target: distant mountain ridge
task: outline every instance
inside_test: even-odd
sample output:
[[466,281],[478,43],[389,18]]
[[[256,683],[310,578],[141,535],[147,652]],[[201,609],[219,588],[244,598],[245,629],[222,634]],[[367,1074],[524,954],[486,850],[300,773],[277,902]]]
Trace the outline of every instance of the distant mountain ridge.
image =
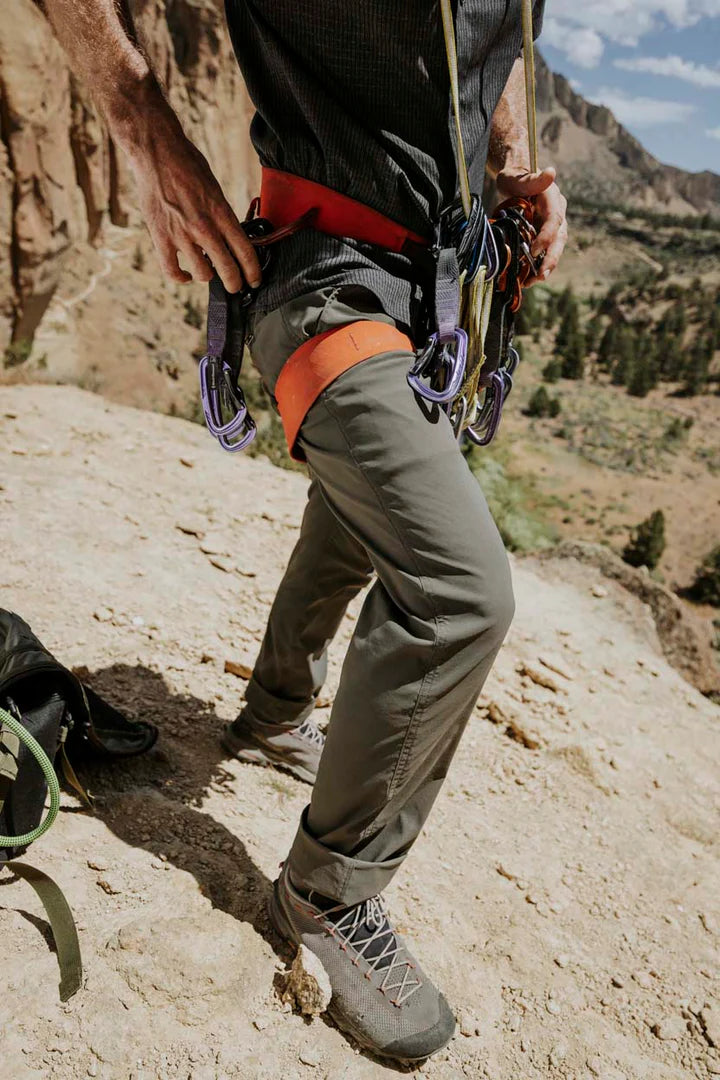
[[694,173],[661,163],[621,124],[607,107],[589,102],[572,88],[565,76],[552,72],[542,57],[536,57],[538,124],[540,141],[548,159],[557,166],[569,194],[594,202],[627,205],[676,214],[710,214],[720,217],[720,175],[708,170]]

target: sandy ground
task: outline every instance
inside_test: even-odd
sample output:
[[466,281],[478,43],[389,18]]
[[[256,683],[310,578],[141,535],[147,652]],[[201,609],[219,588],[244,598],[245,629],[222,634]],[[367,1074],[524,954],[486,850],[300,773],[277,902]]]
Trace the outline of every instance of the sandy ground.
[[[224,456],[199,426],[122,407],[68,386],[0,388],[0,605],[18,610],[66,663],[88,666],[92,684],[134,715],[148,716],[162,728],[157,750],[140,762],[85,771],[84,778],[100,799],[93,817],[67,795],[57,825],[31,851],[32,860],[62,881],[79,921],[86,971],[86,986],[64,1007],[56,998],[57,973],[41,909],[26,885],[0,882],[2,1080],[106,1078],[220,1080],[371,1080],[395,1071],[354,1049],[333,1025],[284,1012],[276,987],[289,957],[268,926],[265,902],[309,789],[284,775],[224,760],[217,733],[240,706],[244,682],[223,672],[224,660],[252,663],[273,593],[296,534],[307,483],[260,460]],[[460,1030],[448,1049],[416,1071],[419,1077],[501,1080],[674,1080],[720,1076],[719,709],[690,688],[663,659],[647,609],[596,572],[569,561],[536,565],[530,559],[513,565],[519,613],[428,826],[388,893],[391,911],[459,1013]],[[334,646],[328,696],[332,694],[357,605]]]

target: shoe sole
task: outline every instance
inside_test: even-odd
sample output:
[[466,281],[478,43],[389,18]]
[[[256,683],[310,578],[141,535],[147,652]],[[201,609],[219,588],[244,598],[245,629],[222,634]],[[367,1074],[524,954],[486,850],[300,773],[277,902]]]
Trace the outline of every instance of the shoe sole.
[[[364,1049],[376,1056],[391,1061],[409,1064],[413,1064],[424,1061],[447,1046],[452,1038],[452,1034],[442,1045],[437,1047],[431,1054],[415,1057],[383,1054],[382,1050],[370,1042],[364,1034],[356,1029],[349,1018],[333,1004],[334,997],[326,1010],[337,1026],[344,1034],[348,1035]],[[269,908],[271,921],[275,929],[282,938],[297,949],[299,944],[295,937],[294,931],[279,903],[275,887],[273,887]]]
[[220,740],[223,747],[232,757],[241,762],[279,770],[287,773],[308,784],[313,785],[317,775],[302,766],[289,764],[281,759],[275,759],[266,751],[260,748],[247,745],[243,746],[237,736],[224,734]]

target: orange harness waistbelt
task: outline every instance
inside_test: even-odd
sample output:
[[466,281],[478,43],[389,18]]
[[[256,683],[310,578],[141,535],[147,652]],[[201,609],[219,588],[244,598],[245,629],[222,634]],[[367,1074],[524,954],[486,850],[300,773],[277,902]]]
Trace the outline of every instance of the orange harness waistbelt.
[[291,456],[297,461],[305,461],[304,455],[296,444],[301,425],[310,408],[318,397],[337,377],[357,364],[376,355],[392,351],[414,351],[410,338],[395,327],[383,322],[362,320],[320,334],[310,339],[292,353],[284,365],[276,383],[275,394]]
[[297,225],[305,215],[312,214],[310,228],[337,237],[349,237],[360,242],[372,244],[397,253],[428,245],[428,240],[361,202],[323,185],[300,176],[263,166],[259,207],[261,217],[270,221],[275,229]]

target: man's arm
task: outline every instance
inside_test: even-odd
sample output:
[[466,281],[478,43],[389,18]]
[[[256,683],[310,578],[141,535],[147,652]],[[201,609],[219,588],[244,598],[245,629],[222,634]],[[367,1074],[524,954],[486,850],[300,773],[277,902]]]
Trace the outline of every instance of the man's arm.
[[495,179],[499,194],[503,198],[519,195],[533,198],[540,225],[539,233],[532,246],[533,256],[545,252],[539,275],[532,282],[546,280],[557,265],[567,240],[566,201],[555,182],[555,170],[552,166],[535,173],[530,172],[523,61],[519,59],[515,62],[503,94],[493,115],[488,156],[488,168]]
[[[75,73],[89,90],[106,119],[111,135],[127,156],[137,182],[140,205],[165,274],[176,282],[209,281],[214,267],[231,293],[239,290],[246,279],[252,286],[260,283],[260,268],[253,249],[202,153],[186,138],[179,120],[164,97],[146,59],[133,40],[132,22],[126,0],[44,0],[45,11]],[[178,253],[188,269],[180,269]]]

